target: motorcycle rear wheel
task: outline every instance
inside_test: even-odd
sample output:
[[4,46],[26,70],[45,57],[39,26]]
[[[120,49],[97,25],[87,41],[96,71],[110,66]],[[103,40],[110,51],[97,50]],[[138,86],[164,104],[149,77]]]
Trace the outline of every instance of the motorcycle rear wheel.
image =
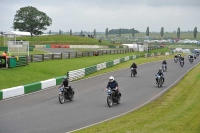
[[118,96],[116,103],[119,104],[120,104],[121,98],[121,96]]
[[[72,93],[69,93],[69,100],[72,101],[73,101],[74,97],[73,91]],[[71,95],[71,96],[70,97],[70,95]]]

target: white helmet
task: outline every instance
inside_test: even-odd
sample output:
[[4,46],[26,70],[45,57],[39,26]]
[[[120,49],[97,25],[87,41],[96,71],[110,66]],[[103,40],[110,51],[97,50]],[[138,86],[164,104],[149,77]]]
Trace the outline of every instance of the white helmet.
[[114,77],[113,76],[109,76],[111,77],[108,79],[113,81],[114,79]]

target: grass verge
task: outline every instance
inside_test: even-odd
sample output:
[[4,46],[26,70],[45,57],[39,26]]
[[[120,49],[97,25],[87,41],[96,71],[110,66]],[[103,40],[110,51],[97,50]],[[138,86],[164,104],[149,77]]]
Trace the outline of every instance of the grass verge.
[[139,58],[134,60],[130,60],[126,62],[122,63],[112,67],[104,69],[100,71],[98,71],[92,74],[86,76],[83,78],[89,78],[87,77],[95,76],[109,72],[115,71],[118,70],[125,68],[129,68],[132,64],[134,61],[137,65],[140,64],[150,62],[167,59],[170,59],[174,57],[174,55],[171,55],[167,56],[158,56],[147,58]]
[[[105,41],[103,39],[102,43],[99,43],[97,39],[93,38],[83,37],[78,36],[62,35],[48,35],[46,36],[40,36],[28,37],[30,36],[17,37],[16,40],[30,41],[29,42],[29,44],[37,45],[54,44],[58,44],[75,45],[114,45],[110,43],[111,42]],[[3,46],[4,44],[3,40],[4,40],[3,36],[0,36],[0,46]]]
[[[33,51],[29,51],[30,56],[31,55],[36,54],[44,54],[49,53],[41,50],[38,50],[34,48]],[[0,56],[3,52],[5,51],[0,51]]]
[[3,89],[11,87],[16,86],[27,84],[40,81],[65,75],[68,71],[74,70],[87,67],[90,66],[100,63],[124,57],[129,55],[144,54],[143,52],[131,52],[129,53],[120,54],[116,54],[97,56],[87,57],[70,59],[54,60],[47,61],[41,62],[34,62],[29,64],[28,66],[9,69],[3,70],[5,69],[0,69],[0,72],[2,76],[0,78],[0,89]]
[[150,53],[154,53],[159,51],[160,52],[171,52],[170,49],[169,49],[165,47],[166,48],[159,49],[161,50],[155,49],[150,51]]
[[[66,72],[78,69],[83,68],[112,60],[119,58],[121,58],[127,56],[139,54],[144,54],[144,52],[130,52],[132,53],[116,54],[97,56],[87,57],[70,59],[56,60],[47,61],[41,62],[35,62],[31,63],[27,66],[23,67],[19,67],[11,69],[3,70],[0,69],[1,75],[3,75],[0,79],[0,90],[3,89],[27,84],[44,80],[57,77],[62,76],[66,74]],[[101,71],[101,72],[115,70],[117,69],[113,66],[111,69],[109,68]],[[146,61],[152,61],[148,59],[144,59],[144,63]],[[119,65],[122,69],[124,63],[123,63]],[[161,50],[162,49],[157,49],[156,53],[157,52]],[[163,58],[167,58],[171,56],[167,56]],[[158,61],[158,58],[153,59]],[[143,61],[142,57],[140,60]],[[126,61],[125,64],[127,63]],[[97,74],[99,73],[98,71]]]
[[142,133],[183,133],[200,133],[200,120],[199,122],[200,114],[199,112],[200,108],[199,100],[200,102],[200,88],[199,90],[200,82],[200,65],[195,68],[183,78],[181,82],[180,82],[166,93],[162,96],[153,102],[135,111],[121,117],[103,123],[78,131],[74,133],[92,133],[96,132],[101,133]]

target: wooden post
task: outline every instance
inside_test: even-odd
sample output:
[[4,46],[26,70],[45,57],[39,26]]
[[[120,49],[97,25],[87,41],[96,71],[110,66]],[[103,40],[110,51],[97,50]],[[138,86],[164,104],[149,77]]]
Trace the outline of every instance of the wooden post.
[[54,54],[52,52],[52,60],[54,60]]
[[85,52],[82,52],[82,58],[84,54],[83,53]]
[[68,58],[70,58],[70,51],[68,54]]
[[26,57],[26,65],[30,64],[29,63],[29,59],[27,55]]
[[33,62],[33,55],[31,55],[31,62]]
[[42,54],[42,61],[44,61],[44,54]]
[[61,59],[63,59],[63,53],[61,53]]

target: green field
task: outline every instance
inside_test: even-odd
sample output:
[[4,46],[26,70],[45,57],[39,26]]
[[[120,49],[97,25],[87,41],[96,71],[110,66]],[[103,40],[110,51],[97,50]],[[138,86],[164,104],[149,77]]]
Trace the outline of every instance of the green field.
[[[41,50],[38,50],[34,48],[32,52],[31,50],[29,53],[30,55],[37,54],[44,54],[49,53]],[[1,54],[5,51],[0,51],[0,56]]]
[[[5,69],[0,69],[0,72],[2,76],[0,78],[0,89],[3,89],[11,87],[16,86],[27,84],[40,81],[65,75],[68,71],[74,70],[87,67],[90,66],[100,63],[124,57],[128,55],[135,55],[139,52],[132,52],[128,53],[120,54],[116,54],[97,56],[87,57],[70,59],[54,60],[47,61],[41,62],[35,62],[31,63],[27,66],[22,67],[18,67],[4,70]],[[143,54],[145,53],[141,52],[138,54]]]
[[[200,82],[200,65],[199,65],[195,68],[182,79],[181,82],[167,92],[162,96],[153,102],[137,110],[120,117],[82,130],[74,132],[77,133],[200,133],[200,112],[199,114],[200,107],[199,100],[200,102],[200,88],[199,90]],[[130,67],[131,61],[129,61],[114,67],[118,67],[121,65],[124,67]],[[155,59],[153,57],[148,59],[152,61]],[[138,63],[137,61],[142,59],[139,59],[134,62]],[[141,58],[144,59],[146,58]]]
[[159,49],[150,50],[149,54],[150,53],[154,53],[158,51],[161,52],[172,52],[167,48],[166,47],[161,49],[157,50]]
[[[89,45],[112,45],[108,39],[108,41],[104,40],[100,44],[97,39],[85,37],[76,36],[64,35],[50,35],[46,36],[42,36],[26,37],[18,37],[15,39],[20,40],[29,41],[29,44],[35,45],[46,44],[63,44],[74,45],[72,44],[79,45],[84,45],[82,44]],[[194,33],[181,33],[180,38],[181,39],[194,39],[193,34]],[[177,34],[175,33],[166,33],[165,32],[164,37],[168,37],[177,38]],[[161,39],[160,33],[150,33],[151,38],[152,37],[156,37],[159,39]],[[138,36],[139,38],[147,36],[144,34],[146,33],[136,33],[135,35],[136,39]],[[3,38],[4,37],[0,36],[0,46],[3,46]],[[117,34],[111,34],[110,33],[109,38],[116,37],[119,35]],[[124,37],[128,36],[130,37],[133,35],[129,34],[123,34],[120,36]],[[200,33],[197,34],[197,39],[200,39]],[[102,34],[98,36],[100,37],[104,37],[105,39],[105,35],[103,34]],[[121,45],[119,44],[113,44],[116,45]],[[122,40],[124,39],[120,39],[118,40]]]
[[[69,59],[55,60],[40,62],[35,62],[31,63],[27,66],[23,67],[19,67],[5,70],[0,70],[1,74],[5,76],[1,78],[0,83],[0,89],[3,89],[11,87],[16,86],[27,84],[40,81],[65,75],[67,73],[66,72],[90,66],[100,63],[124,57],[128,55],[144,54],[144,52],[129,52],[131,53],[116,54],[97,56],[88,57]],[[157,52],[163,50],[165,49],[158,49],[153,52]],[[9,82],[12,81],[14,82]]]
[[[77,45],[111,45],[110,42],[106,41],[102,41],[102,43],[99,43],[97,39],[85,37],[76,36],[64,35],[50,35],[46,36],[42,36],[26,37],[28,36],[24,37],[17,37],[16,40],[30,41],[29,42],[29,44],[34,45],[51,44],[59,44],[74,45],[72,44]],[[4,43],[4,39],[1,35],[0,37],[0,46],[1,46],[5,45],[2,43]]]

